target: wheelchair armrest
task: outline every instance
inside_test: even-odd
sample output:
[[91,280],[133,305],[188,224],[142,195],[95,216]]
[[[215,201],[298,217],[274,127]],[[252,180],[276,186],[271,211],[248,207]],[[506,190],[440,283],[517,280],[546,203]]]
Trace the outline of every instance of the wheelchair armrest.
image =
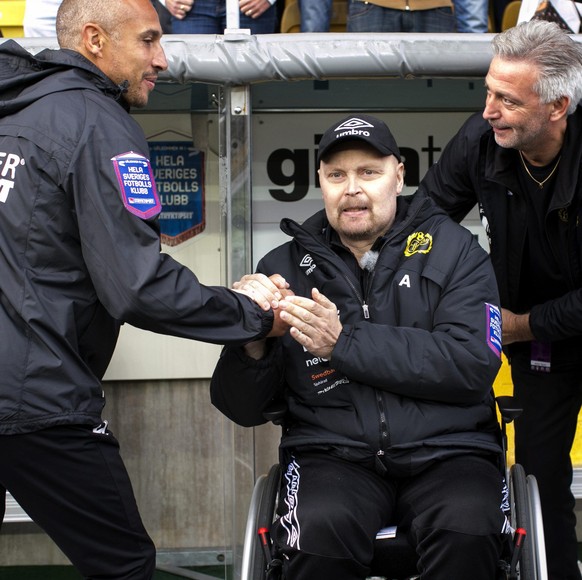
[[510,396],[497,396],[496,400],[501,416],[503,420],[506,424],[511,423],[515,419],[519,417],[523,411],[523,409],[517,406],[514,401],[514,397]]

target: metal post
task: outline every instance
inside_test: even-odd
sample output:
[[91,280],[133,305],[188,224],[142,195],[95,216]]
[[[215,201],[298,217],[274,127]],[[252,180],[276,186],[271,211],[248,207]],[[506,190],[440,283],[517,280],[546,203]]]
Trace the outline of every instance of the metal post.
[[238,0],[226,0],[226,24],[227,30],[240,29],[240,12]]
[[250,272],[252,267],[251,246],[251,164],[250,137],[249,86],[228,86],[224,89],[224,114],[220,120],[223,127],[221,134],[223,141],[220,148],[221,180],[221,193],[226,213],[227,284],[231,284],[245,274]]
[[[250,140],[250,86],[226,86],[221,89],[223,97],[220,101],[219,161],[220,165],[219,182],[223,207],[226,238],[226,264],[227,282],[229,286],[243,275],[252,271],[251,167],[252,163]],[[225,427],[225,436],[233,455],[225,454],[225,481],[230,483],[230,489],[224,489],[227,494],[225,505],[230,507],[231,520],[227,523],[232,531],[233,574],[235,579],[240,577],[246,516],[255,478],[254,431],[231,424]]]

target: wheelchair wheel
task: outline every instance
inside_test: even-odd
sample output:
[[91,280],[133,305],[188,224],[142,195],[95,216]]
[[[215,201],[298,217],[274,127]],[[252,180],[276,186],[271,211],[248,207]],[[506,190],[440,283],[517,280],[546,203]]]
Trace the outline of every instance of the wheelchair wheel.
[[256,543],[258,507],[263,490],[267,479],[267,475],[261,475],[255,483],[249,507],[245,531],[242,559],[241,572],[241,580],[258,580],[260,577],[253,576],[253,571],[255,567],[255,561],[257,557],[256,550]]
[[528,507],[527,483],[525,473],[521,465],[517,464],[511,467],[510,478],[512,493],[512,526],[515,528],[522,528],[526,530],[526,536],[518,566],[518,576],[520,580],[537,580],[535,561],[532,549],[531,532],[532,528],[530,514]]
[[510,470],[510,479],[512,503],[512,527],[517,528],[522,528],[526,530],[526,536],[518,566],[518,579],[523,580],[547,580],[547,572],[545,556],[545,546],[543,534],[543,528],[537,483],[533,476],[526,476],[523,467],[516,463]]
[[270,469],[268,474],[260,476],[255,484],[250,504],[245,533],[242,563],[241,580],[266,580],[267,562],[257,533],[260,528],[266,528],[270,530],[274,520],[280,483],[280,466],[276,463]]
[[530,510],[530,519],[532,523],[532,530],[534,533],[534,548],[537,570],[537,576],[538,580],[548,580],[547,564],[545,546],[545,542],[541,504],[537,482],[534,476],[529,475],[526,477],[528,492],[528,506]]

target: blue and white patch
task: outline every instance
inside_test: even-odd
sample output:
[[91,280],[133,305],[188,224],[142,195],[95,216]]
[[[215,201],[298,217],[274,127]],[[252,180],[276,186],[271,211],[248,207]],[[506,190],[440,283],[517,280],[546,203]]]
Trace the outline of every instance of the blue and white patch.
[[118,181],[124,204],[127,210],[141,219],[148,219],[157,215],[161,212],[162,206],[158,196],[151,166],[149,160],[144,156],[134,152],[128,152],[111,158]]
[[486,309],[487,331],[487,344],[496,355],[501,359],[502,345],[502,317],[500,308],[487,302],[485,305]]

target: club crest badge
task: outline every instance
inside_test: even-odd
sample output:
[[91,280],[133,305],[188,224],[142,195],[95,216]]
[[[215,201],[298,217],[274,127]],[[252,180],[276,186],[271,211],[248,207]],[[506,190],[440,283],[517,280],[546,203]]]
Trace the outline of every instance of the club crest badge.
[[427,254],[431,251],[433,240],[432,235],[421,232],[415,232],[408,237],[406,246],[404,252],[405,257],[409,257],[417,253]]
[[149,160],[144,156],[134,152],[128,152],[116,156],[111,159],[119,185],[124,205],[128,211],[142,219],[148,219],[154,217],[160,213],[162,208],[157,192],[152,170]]

